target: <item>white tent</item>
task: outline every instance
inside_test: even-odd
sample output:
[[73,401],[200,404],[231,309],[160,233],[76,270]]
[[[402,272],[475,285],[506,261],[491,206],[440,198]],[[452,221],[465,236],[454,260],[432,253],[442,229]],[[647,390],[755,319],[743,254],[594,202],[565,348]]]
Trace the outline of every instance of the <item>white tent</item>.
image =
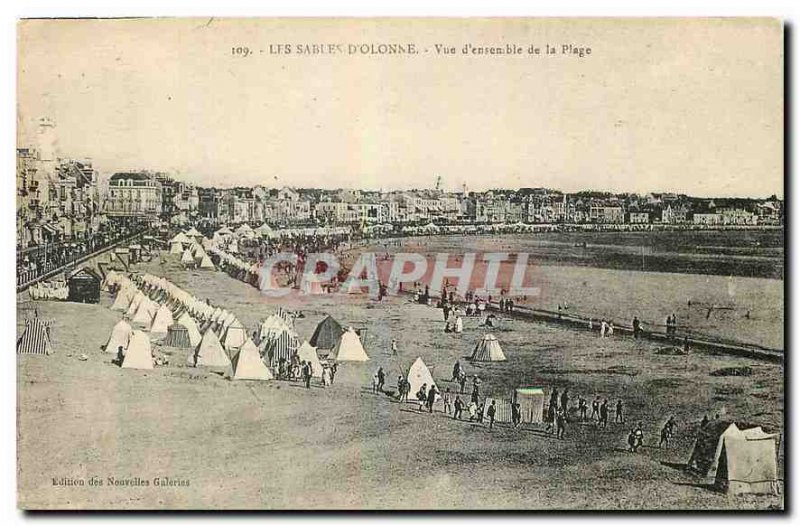
[[126,312],[125,316],[129,318],[133,317],[137,310],[141,302],[145,297],[144,293],[140,291],[137,291],[130,303]]
[[173,324],[174,322],[171,310],[166,305],[162,305],[157,311],[150,330],[152,336],[166,335],[168,331],[169,326]]
[[323,368],[319,360],[316,349],[305,340],[302,345],[297,349],[296,356],[300,362],[310,362],[313,377],[321,377]]
[[470,360],[475,361],[505,361],[506,358],[496,337],[491,334],[486,334],[476,345]]
[[132,327],[124,320],[120,320],[113,328],[110,336],[104,348],[105,352],[110,353],[117,353],[120,346],[125,350],[128,346],[131,335],[133,331]]
[[235,349],[239,349],[244,344],[247,339],[246,329],[244,327],[238,320],[234,319],[225,330],[223,341],[224,348],[229,351]]
[[249,338],[244,344],[239,352],[233,359],[233,374],[232,379],[237,380],[272,380],[273,376],[260,357],[258,350],[254,343]]
[[153,369],[153,360],[151,352],[150,342],[148,337],[143,331],[133,331],[131,335],[128,347],[121,367],[124,368],[149,369]]
[[180,242],[171,242],[170,245],[170,254],[182,254],[183,250],[183,244]]
[[208,329],[203,336],[200,345],[189,356],[187,360],[188,365],[195,366],[222,367],[232,366],[231,362],[227,355],[223,349],[217,336],[212,329]]
[[132,319],[132,324],[140,326],[146,329],[150,328],[157,310],[157,304],[148,298],[144,298],[140,303],[136,312]]
[[203,254],[203,256],[200,262],[199,267],[201,269],[207,269],[214,270],[215,268],[211,260],[207,254]]
[[410,386],[409,393],[409,401],[416,401],[416,394],[422,385],[426,385],[426,393],[435,382],[429,369],[420,357],[418,357],[409,369],[406,378]]
[[192,240],[185,234],[181,232],[180,232],[170,240],[170,243],[191,243]]
[[186,232],[185,235],[190,238],[199,237],[203,236],[202,235],[195,227],[191,227],[191,229]]
[[699,431],[696,443],[688,464],[691,470],[705,478],[705,482],[713,483],[720,489],[733,494],[776,494],[780,491],[777,468],[777,452],[779,435],[765,433],[761,427],[740,427],[729,421],[711,421]]
[[110,308],[115,311],[125,311],[129,308],[130,304],[136,293],[136,289],[132,287],[122,287],[117,294],[114,302]]
[[342,335],[339,341],[332,351],[329,358],[338,361],[353,361],[362,362],[370,359],[365,351],[358,335],[352,327],[349,327]]
[[188,249],[183,251],[183,253],[181,257],[181,263],[185,266],[194,266],[195,262],[193,257],[190,251]]
[[190,345],[193,347],[198,346],[202,338],[198,327],[194,319],[186,313],[184,312],[178,319],[177,323],[183,326],[187,329],[190,342]]

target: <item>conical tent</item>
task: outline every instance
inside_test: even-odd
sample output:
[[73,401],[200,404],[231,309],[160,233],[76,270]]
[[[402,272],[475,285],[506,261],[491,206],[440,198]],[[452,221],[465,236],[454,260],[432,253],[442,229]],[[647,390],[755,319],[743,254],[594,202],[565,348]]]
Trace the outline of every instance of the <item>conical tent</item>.
[[170,243],[191,243],[192,240],[185,234],[181,232],[180,232],[170,240]]
[[137,291],[130,303],[125,315],[129,318],[133,317],[136,312],[138,308],[140,303],[144,300],[145,296],[143,292]]
[[214,331],[209,329],[205,333],[198,347],[189,356],[187,360],[187,364],[193,366],[222,367],[226,367],[232,365],[219,340]]
[[198,237],[202,236],[202,235],[195,227],[191,227],[191,229],[185,233],[186,236],[191,238]]
[[223,344],[226,350],[237,349],[243,345],[247,339],[246,331],[243,325],[238,320],[234,320],[225,330],[223,340]]
[[137,325],[146,329],[149,329],[152,323],[157,310],[157,306],[153,301],[148,298],[144,298],[141,302],[132,320],[132,325]]
[[416,401],[416,394],[422,385],[426,385],[426,393],[435,382],[429,369],[419,356],[409,368],[406,379],[410,386],[409,393],[411,401]]
[[506,358],[496,337],[491,334],[486,334],[477,344],[470,359],[473,361],[505,361]]
[[184,312],[179,318],[177,323],[184,326],[187,330],[191,347],[198,346],[202,338],[197,325],[194,319],[186,313]]
[[777,494],[779,490],[777,467],[777,451],[779,435],[765,433],[761,427],[744,425],[740,427],[729,421],[711,421],[699,431],[696,443],[688,464],[690,470],[704,478],[705,482],[715,484],[718,488],[733,494]]
[[261,359],[257,347],[249,338],[240,349],[239,353],[233,358],[233,374],[232,379],[239,380],[270,380],[274,377]]
[[110,336],[103,350],[108,353],[117,353],[120,346],[125,350],[129,343],[130,337],[133,331],[132,327],[125,320],[120,320],[113,328]]
[[144,332],[134,330],[131,335],[130,341],[121,366],[122,368],[153,369],[153,361],[149,338]]
[[190,251],[188,249],[183,252],[181,259],[181,263],[185,266],[194,265],[195,262],[193,257]]
[[162,305],[157,311],[150,330],[151,336],[166,335],[168,331],[168,329],[174,322],[171,310],[166,305]]
[[207,254],[204,254],[200,263],[199,266],[200,269],[205,269],[214,270],[215,268],[211,260]]
[[135,288],[129,287],[122,287],[118,292],[115,298],[114,302],[110,308],[115,311],[127,311],[129,305],[136,293]]
[[182,254],[183,252],[183,244],[180,242],[171,242],[170,245],[170,254]]
[[53,353],[48,327],[44,322],[36,318],[26,320],[24,330],[17,342],[17,354],[32,354],[49,355]]
[[361,362],[369,360],[369,358],[365,351],[358,335],[352,327],[343,333],[336,346],[332,351],[329,358],[338,361],[352,361]]
[[308,343],[308,341],[304,341],[302,345],[297,349],[296,356],[300,362],[307,362],[311,363],[312,377],[321,377],[323,368],[320,362],[315,348]]
[[326,316],[317,326],[309,342],[314,347],[325,350],[332,349],[338,344],[343,332],[343,328],[335,319],[330,316]]

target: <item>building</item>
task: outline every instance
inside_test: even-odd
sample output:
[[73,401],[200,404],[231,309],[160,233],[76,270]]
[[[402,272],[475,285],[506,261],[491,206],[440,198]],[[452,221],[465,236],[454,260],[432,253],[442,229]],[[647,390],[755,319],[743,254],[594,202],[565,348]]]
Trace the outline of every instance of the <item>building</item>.
[[146,172],[119,172],[112,175],[108,184],[108,194],[106,198],[104,211],[110,217],[130,217],[155,218],[161,215],[163,209],[162,192],[162,186],[155,176]]
[[624,222],[624,210],[622,206],[591,205],[589,208],[589,221],[593,223],[612,224],[620,224]]

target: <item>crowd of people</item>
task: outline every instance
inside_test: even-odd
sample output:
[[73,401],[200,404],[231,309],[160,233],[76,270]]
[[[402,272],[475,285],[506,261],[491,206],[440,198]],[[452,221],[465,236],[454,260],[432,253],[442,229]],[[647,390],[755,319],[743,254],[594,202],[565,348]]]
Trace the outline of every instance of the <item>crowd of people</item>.
[[88,255],[144,232],[148,228],[144,223],[124,226],[113,223],[106,223],[101,225],[98,231],[94,233],[88,233],[68,239],[46,243],[17,251],[17,286],[29,284],[52,272],[62,268]]

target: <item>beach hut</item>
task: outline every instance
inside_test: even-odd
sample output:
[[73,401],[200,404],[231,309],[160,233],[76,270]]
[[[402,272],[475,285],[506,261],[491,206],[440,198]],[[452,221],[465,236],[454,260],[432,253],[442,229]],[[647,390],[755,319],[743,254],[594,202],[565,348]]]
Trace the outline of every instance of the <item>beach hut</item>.
[[688,464],[689,470],[703,478],[706,483],[712,484],[720,490],[733,494],[779,494],[779,483],[777,467],[777,452],[779,435],[764,432],[762,427],[726,421],[711,421],[701,428]]
[[543,422],[543,418],[545,395],[543,389],[538,387],[520,387],[515,390],[515,401],[520,404],[521,422],[538,424]]

